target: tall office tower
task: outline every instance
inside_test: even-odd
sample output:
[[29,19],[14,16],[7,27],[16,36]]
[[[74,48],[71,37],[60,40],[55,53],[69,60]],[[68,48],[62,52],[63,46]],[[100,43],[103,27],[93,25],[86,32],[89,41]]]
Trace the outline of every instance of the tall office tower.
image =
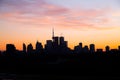
[[59,41],[59,45],[63,45],[64,43],[64,37],[61,36]]
[[85,53],[89,53],[89,49],[87,45],[85,45],[83,53],[84,52]]
[[0,55],[2,55],[2,52],[0,50]]
[[95,45],[94,44],[90,44],[90,53],[95,53]]
[[32,53],[33,51],[33,47],[31,43],[27,46],[27,51],[28,53]]
[[64,41],[64,45],[67,49],[68,45],[68,41]]
[[79,47],[82,48],[82,43],[79,43]]
[[42,52],[43,48],[42,44],[41,43],[37,41],[36,44],[36,52],[38,53]]
[[83,51],[82,43],[79,43],[79,53],[82,53]]
[[23,52],[27,53],[26,52],[26,46],[24,42],[23,44]]
[[46,54],[51,53],[52,53],[53,49],[53,44],[52,40],[47,40],[45,46],[45,50]]
[[59,45],[59,37],[54,37],[53,46],[54,47],[58,47]]
[[47,39],[46,44],[48,47],[52,47],[52,40],[48,40]]
[[79,54],[83,52],[82,43],[78,43],[80,44],[74,47],[74,49],[75,53]]
[[64,37],[61,36],[59,39],[59,43],[60,47],[65,47],[63,48],[68,47],[68,42],[66,41],[64,41]]
[[74,52],[77,54],[79,54],[79,46],[75,46],[74,48]]
[[120,46],[118,46],[118,50],[120,51]]
[[16,50],[15,46],[13,45],[15,44],[7,44],[6,47],[6,52],[10,53],[14,53]]
[[107,54],[110,50],[110,47],[108,46],[105,47]]

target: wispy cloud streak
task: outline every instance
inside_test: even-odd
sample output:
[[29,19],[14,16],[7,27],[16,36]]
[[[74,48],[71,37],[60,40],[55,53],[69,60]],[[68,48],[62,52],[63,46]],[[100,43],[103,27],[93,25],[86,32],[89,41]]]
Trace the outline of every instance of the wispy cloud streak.
[[[106,16],[109,11],[110,10],[104,9],[98,9],[100,10],[92,9],[83,9],[77,10],[77,11],[73,9],[69,9],[65,7],[56,5],[55,4],[51,4],[46,0],[1,0],[0,3],[0,20],[4,19],[5,20],[14,21],[12,22],[27,23],[32,23],[33,25],[37,24],[38,25],[45,24],[43,25],[53,24],[60,25],[62,27],[66,27],[64,26],[71,27],[78,27],[85,28],[102,29],[106,29],[108,28],[104,27],[103,28],[104,24],[108,24],[110,19]],[[101,26],[103,27],[98,27],[98,25]]]

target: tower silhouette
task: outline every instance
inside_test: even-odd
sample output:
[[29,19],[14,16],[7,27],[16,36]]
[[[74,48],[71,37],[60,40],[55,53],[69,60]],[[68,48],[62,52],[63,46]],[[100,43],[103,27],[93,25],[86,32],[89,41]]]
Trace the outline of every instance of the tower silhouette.
[[26,53],[26,46],[24,42],[23,45],[23,52]]
[[52,30],[52,38],[54,41],[54,27]]

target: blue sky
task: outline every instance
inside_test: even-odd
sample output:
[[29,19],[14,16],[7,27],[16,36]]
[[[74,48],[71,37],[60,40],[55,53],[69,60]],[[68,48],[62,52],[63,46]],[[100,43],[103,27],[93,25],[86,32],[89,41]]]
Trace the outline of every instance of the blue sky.
[[120,7],[118,7],[119,5],[120,0],[119,2],[119,0],[47,0],[51,3],[52,3],[63,6],[71,8],[75,8],[73,7],[77,8],[81,7],[86,8],[100,8],[111,7],[115,9]]

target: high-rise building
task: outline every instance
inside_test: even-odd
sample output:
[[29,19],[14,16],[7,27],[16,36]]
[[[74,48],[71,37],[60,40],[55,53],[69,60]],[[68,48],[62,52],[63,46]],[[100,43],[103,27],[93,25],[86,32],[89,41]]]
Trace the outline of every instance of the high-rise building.
[[32,53],[33,51],[33,47],[31,43],[27,46],[27,51],[28,53]]
[[53,45],[54,47],[58,47],[59,43],[59,37],[54,37],[53,41]]
[[90,53],[95,53],[95,45],[94,44],[90,44]]
[[120,51],[120,46],[118,46],[118,50]]
[[82,43],[79,43],[79,45],[74,47],[74,49],[75,53],[79,54],[83,52],[82,45]]
[[16,50],[15,46],[13,45],[15,44],[7,44],[6,47],[6,51],[9,53],[14,53]]
[[87,45],[85,45],[84,48],[84,53],[89,53],[89,49]]
[[27,53],[26,52],[26,46],[24,42],[23,44],[23,52]]
[[38,53],[42,52],[43,48],[42,44],[41,43],[37,41],[36,44],[36,53]]
[[62,45],[64,44],[64,37],[60,37],[59,44]]
[[79,43],[79,47],[82,48],[82,43]]
[[59,43],[60,47],[68,47],[68,42],[66,41],[64,41],[64,37],[60,37],[59,39]]
[[54,47],[53,46],[52,40],[47,40],[46,43],[45,48],[46,50],[50,50]]
[[79,43],[79,53],[82,53],[83,51],[83,47],[82,43]]
[[110,50],[110,47],[108,46],[105,47],[107,54]]
[[64,47],[66,47],[67,49],[68,45],[68,41],[64,41]]
[[46,43],[47,46],[52,47],[52,40],[47,40]]
[[45,45],[45,49],[46,53],[52,53],[53,49],[53,44],[52,40],[47,40]]
[[0,55],[2,55],[2,52],[0,50]]
[[103,49],[97,49],[97,53],[103,53]]

